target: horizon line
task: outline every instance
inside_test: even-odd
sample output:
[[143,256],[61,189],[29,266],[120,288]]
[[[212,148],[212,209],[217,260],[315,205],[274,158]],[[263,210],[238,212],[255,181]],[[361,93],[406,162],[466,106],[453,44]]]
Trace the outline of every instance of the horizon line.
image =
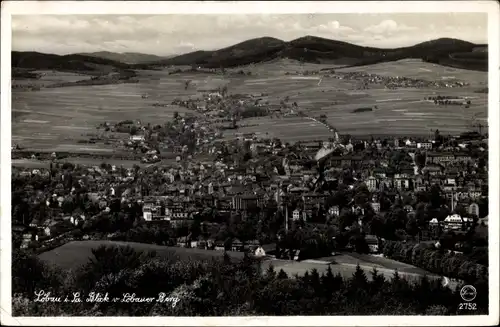
[[439,37],[415,43],[411,45],[395,47],[382,47],[361,45],[351,42],[343,41],[336,39],[332,39],[309,34],[286,41],[282,39],[270,36],[265,36],[247,39],[224,47],[209,49],[192,49],[192,51],[179,53],[163,54],[162,55],[135,51],[128,51],[120,52],[105,50],[100,50],[80,52],[71,52],[62,54],[46,52],[41,52],[34,50],[16,50],[11,47],[11,52],[33,52],[43,54],[62,56],[78,54],[84,55],[87,54],[91,54],[101,52],[105,52],[119,54],[123,54],[130,53],[148,55],[160,57],[165,57],[167,56],[172,57],[179,56],[199,51],[215,51],[220,50],[237,45],[244,42],[266,38],[272,38],[286,43],[303,38],[311,37],[350,44],[356,46],[368,48],[375,48],[383,50],[390,50],[410,47],[427,42],[443,39],[449,39],[472,43],[477,46],[488,46],[488,39],[483,43],[478,43],[457,38],[445,37]]

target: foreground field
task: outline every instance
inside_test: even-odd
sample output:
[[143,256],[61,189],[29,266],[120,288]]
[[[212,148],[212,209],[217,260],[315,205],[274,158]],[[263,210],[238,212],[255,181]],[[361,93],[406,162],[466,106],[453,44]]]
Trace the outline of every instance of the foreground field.
[[[370,272],[374,267],[388,279],[392,277],[396,268],[402,277],[412,280],[418,279],[425,275],[437,279],[442,279],[442,277],[430,274],[421,269],[391,260],[364,255],[354,255],[349,254],[315,260],[307,260],[300,262],[276,259],[267,259],[261,263],[264,272],[271,264],[277,272],[282,268],[290,277],[296,274],[301,275],[316,268],[321,275],[328,269],[329,262],[335,262],[330,265],[335,274],[340,273],[344,278],[350,278],[354,272],[358,263],[370,279]],[[224,252],[174,247],[170,247],[130,242],[104,241],[73,241],[55,249],[43,253],[38,256],[43,260],[64,269],[75,269],[87,263],[92,256],[91,250],[102,245],[130,246],[139,251],[155,251],[160,257],[171,258],[179,260],[210,260],[214,258],[222,258]],[[227,252],[233,260],[240,260],[243,256],[242,252]],[[451,286],[457,284],[446,279],[445,285]]]
[[[320,275],[324,273],[328,270],[328,264],[312,261],[304,261],[300,262],[285,260],[278,260],[276,259],[263,262],[263,268],[267,269],[271,264],[277,272],[282,269],[290,276],[296,275],[303,276],[307,270],[310,273],[312,269],[316,269]],[[334,274],[338,273],[345,278],[351,278],[355,271],[357,264],[334,264],[330,266]],[[398,273],[402,276],[410,280],[417,280],[425,275],[423,274],[412,273],[406,272],[400,272],[398,269]],[[376,267],[379,272],[387,279],[389,279],[393,277],[395,270],[391,269]],[[364,265],[360,263],[360,267],[364,270],[368,278],[371,278],[370,273],[374,266],[372,265]],[[438,276],[428,276],[431,278],[442,279]]]
[[[332,77],[284,75],[286,73],[307,70],[319,70],[328,66],[309,64],[303,66],[292,61],[283,60],[245,67],[252,72],[251,76],[230,75],[226,76],[204,73],[186,73],[169,75],[167,71],[138,71],[140,83],[97,86],[88,86],[45,89],[35,92],[12,91],[12,142],[25,147],[61,151],[77,147],[84,147],[91,151],[112,151],[111,146],[79,146],[77,140],[86,138],[85,134],[96,133],[95,126],[106,121],[119,121],[127,119],[139,119],[144,122],[160,123],[170,119],[175,111],[182,113],[187,110],[179,106],[153,107],[154,103],[170,104],[176,98],[185,99],[199,97],[201,93],[224,86],[228,87],[229,93],[250,94],[268,94],[261,99],[275,105],[288,96],[289,103],[296,102],[300,109],[312,116],[326,115],[328,119],[341,133],[361,136],[372,135],[428,135],[431,129],[438,129],[445,133],[457,133],[469,130],[473,115],[485,125],[487,121],[487,94],[473,92],[484,87],[487,80],[487,73],[454,69],[411,60],[352,68],[339,68],[338,72],[357,71],[387,75],[405,76],[429,80],[444,79],[448,78],[470,83],[470,87],[433,89],[429,88],[389,90],[380,85],[369,85],[367,89],[360,90],[361,81],[336,79]],[[234,133],[267,132],[286,141],[301,139],[325,139],[331,136],[329,129],[304,119],[290,118],[277,119],[267,118],[245,120],[240,123],[249,127],[238,128]],[[460,106],[438,106],[423,98],[436,95],[459,96],[468,97],[471,101],[470,109]],[[371,112],[353,113],[355,109],[376,106]],[[184,90],[184,83],[187,79],[192,81],[188,89]],[[140,96],[146,93],[150,96],[146,100]]]
[[[223,258],[223,251],[211,251],[195,249],[190,249],[178,247],[170,247],[147,244],[128,242],[106,241],[72,241],[52,250],[43,253],[38,256],[43,260],[64,269],[75,269],[87,263],[92,256],[91,250],[103,245],[110,246],[114,245],[119,246],[129,246],[138,251],[155,251],[159,257],[171,258],[181,260],[210,260],[213,258]],[[243,253],[237,252],[228,252],[229,256],[236,259],[243,257]]]

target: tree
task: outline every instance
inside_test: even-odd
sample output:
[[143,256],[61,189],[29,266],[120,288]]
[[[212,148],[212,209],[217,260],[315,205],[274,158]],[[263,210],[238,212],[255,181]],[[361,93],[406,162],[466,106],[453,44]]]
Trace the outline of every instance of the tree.
[[439,186],[435,184],[434,183],[431,187],[430,192],[430,202],[432,207],[434,208],[438,208],[444,203],[441,190]]
[[355,235],[354,248],[355,246],[355,251],[359,253],[369,253],[369,247],[364,236],[365,235],[360,234],[356,236]]
[[335,288],[335,277],[333,274],[332,270],[331,265],[328,265],[327,273],[323,275],[321,279],[321,283],[325,293],[327,297],[330,297],[333,292],[334,292]]
[[231,259],[226,251],[224,251],[223,260],[223,261],[225,264],[229,264],[231,263]]
[[409,219],[406,225],[406,231],[409,235],[413,236],[417,235],[420,229],[419,230],[419,225],[416,219],[412,218],[414,219]]
[[288,279],[288,276],[286,272],[282,269],[281,268],[277,276],[278,279]]
[[50,267],[44,262],[40,260],[37,256],[29,254],[23,250],[14,250],[12,253],[12,293],[24,294],[27,298],[32,299],[35,295],[35,291],[43,290],[47,292],[54,291],[61,286],[63,274],[55,269]]
[[320,292],[321,288],[321,282],[319,274],[316,268],[312,269],[309,281],[309,283],[315,292]]
[[415,154],[415,162],[418,167],[418,168],[422,169],[425,166],[426,162],[426,155],[420,152]]
[[266,274],[267,278],[272,279],[276,278],[276,273],[273,265],[271,264],[270,264],[266,271]]
[[351,284],[352,288],[353,286],[362,288],[366,286],[368,282],[367,277],[364,271],[360,268],[359,264],[357,264],[355,272],[354,271],[353,276],[351,279]]
[[136,135],[138,131],[137,127],[135,125],[131,127],[130,130],[130,135]]
[[434,138],[435,142],[439,143],[438,144],[442,143],[442,136],[441,136],[439,131],[437,128],[434,133]]
[[371,288],[374,293],[378,293],[381,290],[385,283],[385,279],[383,275],[377,272],[379,271],[375,268],[374,267],[371,273],[372,275]]

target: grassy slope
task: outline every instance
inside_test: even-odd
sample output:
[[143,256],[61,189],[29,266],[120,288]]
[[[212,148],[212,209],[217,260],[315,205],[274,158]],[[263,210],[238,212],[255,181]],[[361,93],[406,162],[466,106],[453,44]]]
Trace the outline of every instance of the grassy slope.
[[[213,258],[222,258],[224,252],[220,251],[211,251],[195,249],[190,249],[178,247],[169,247],[163,246],[129,242],[103,241],[74,241],[39,255],[41,259],[64,269],[74,269],[88,262],[92,255],[91,250],[102,245],[130,246],[136,250],[141,251],[156,251],[157,255],[161,257],[176,257],[180,260],[186,260],[190,259],[197,260],[210,260]],[[237,252],[228,252],[229,256],[236,259],[243,257],[243,253]]]

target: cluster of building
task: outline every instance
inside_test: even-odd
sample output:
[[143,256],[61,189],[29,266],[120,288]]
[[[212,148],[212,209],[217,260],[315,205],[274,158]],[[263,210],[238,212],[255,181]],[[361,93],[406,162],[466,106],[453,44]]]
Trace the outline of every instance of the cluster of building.
[[[69,191],[63,186],[69,177],[87,191],[85,195],[102,211],[110,211],[111,203],[119,201],[121,206],[139,205],[142,209],[142,217],[146,223],[165,222],[174,225],[191,220],[206,208],[216,208],[218,215],[229,216],[236,211],[244,216],[250,212],[258,212],[274,206],[284,212],[285,222],[297,220],[308,221],[320,211],[325,212],[325,220],[339,216],[343,207],[328,205],[326,200],[339,185],[346,185],[352,189],[364,183],[370,193],[370,205],[377,214],[381,212],[380,193],[388,192],[398,197],[404,196],[416,197],[417,192],[429,192],[432,185],[439,185],[449,202],[452,213],[459,206],[467,208],[468,217],[459,217],[454,213],[443,222],[445,229],[453,230],[460,224],[467,223],[471,217],[481,217],[478,202],[487,196],[488,175],[468,149],[479,142],[485,146],[485,140],[460,139],[458,148],[427,139],[396,138],[392,140],[341,140],[333,126],[326,125],[332,132],[332,139],[327,142],[320,140],[284,145],[280,140],[266,138],[256,134],[242,135],[232,140],[222,140],[220,131],[213,124],[219,119],[232,120],[241,110],[258,108],[261,104],[254,96],[226,96],[227,89],[204,94],[201,100],[176,101],[176,105],[184,106],[200,113],[196,118],[176,115],[173,121],[161,126],[144,125],[139,122],[129,122],[134,131],[122,145],[142,154],[143,162],[154,163],[160,161],[163,150],[179,154],[175,163],[155,165],[142,169],[138,167],[128,169],[109,165],[66,169],[54,175],[51,171],[42,169],[25,170],[13,173],[25,177],[37,176],[61,181],[44,199],[39,196],[35,201],[44,201],[52,208],[62,208],[66,202],[75,202],[77,196],[83,196],[73,188]],[[44,236],[53,238],[68,232],[67,229],[85,223],[86,215],[78,212],[71,215],[59,215],[43,222],[32,221],[30,227],[43,231]],[[388,86],[407,87],[450,85],[407,78],[387,77],[363,73],[341,73],[333,76],[343,79],[362,79],[369,83],[382,83]],[[406,158],[395,165],[391,156],[396,152]],[[202,161],[192,160],[198,154],[208,154],[211,160]],[[352,212],[364,211],[359,206],[349,203]],[[415,157],[424,155],[425,159],[422,165]],[[416,209],[407,204],[405,211],[412,212]],[[431,220],[430,226],[435,226],[436,220]],[[479,152],[488,150],[479,146]]]
[[[394,194],[414,197],[419,192],[429,191],[432,185],[439,185],[449,202],[452,213],[457,206],[465,207],[468,217],[462,217],[454,213],[441,223],[434,219],[430,221],[430,228],[440,223],[444,229],[455,230],[474,217],[481,217],[478,202],[488,195],[488,177],[468,151],[460,148],[448,149],[442,146],[437,149],[434,141],[394,140],[392,144],[377,139],[370,141],[349,141],[342,143],[337,135],[331,142],[303,142],[287,146],[278,141],[247,136],[228,142],[219,141],[211,144],[208,150],[220,158],[214,162],[196,162],[192,160],[184,160],[169,167],[152,167],[143,169],[112,166],[76,167],[70,172],[59,171],[53,178],[61,181],[47,198],[37,198],[36,201],[46,201],[48,206],[62,208],[66,201],[74,201],[76,196],[75,187],[65,193],[63,185],[66,177],[70,176],[82,187],[86,189],[88,198],[103,211],[109,211],[111,203],[118,199],[122,205],[137,203],[142,207],[143,219],[151,223],[165,221],[176,224],[192,220],[194,216],[207,208],[216,208],[219,215],[229,215],[233,212],[240,212],[243,216],[252,210],[268,208],[271,204],[282,209],[288,220],[308,220],[322,207],[328,218],[339,216],[342,208],[335,206],[326,207],[326,200],[331,194],[320,186],[325,183],[335,189],[336,185],[346,184],[344,177],[347,169],[354,178],[349,188],[363,182],[371,193],[370,205],[377,214],[382,210],[378,197],[381,192],[388,191]],[[78,226],[85,221],[85,213],[80,213],[42,222],[32,221],[30,226],[42,230],[45,237],[67,232],[68,227]],[[391,165],[388,150],[399,151],[414,159],[399,163],[396,172]],[[24,177],[36,176],[49,178],[50,172],[44,169],[33,169],[12,172]],[[246,146],[254,158],[246,162],[239,161],[233,156]],[[416,152],[425,155],[425,166],[419,167],[415,161]],[[407,204],[405,211],[412,212],[416,209]],[[352,211],[362,210],[352,203]],[[371,155],[366,155],[369,148]]]
[[371,73],[359,72],[336,72],[331,76],[334,78],[344,80],[353,80],[362,81],[365,85],[370,84],[381,84],[390,89],[401,88],[452,88],[468,86],[468,83],[457,81],[441,81],[443,80],[432,81],[417,79],[401,76],[384,76]]

